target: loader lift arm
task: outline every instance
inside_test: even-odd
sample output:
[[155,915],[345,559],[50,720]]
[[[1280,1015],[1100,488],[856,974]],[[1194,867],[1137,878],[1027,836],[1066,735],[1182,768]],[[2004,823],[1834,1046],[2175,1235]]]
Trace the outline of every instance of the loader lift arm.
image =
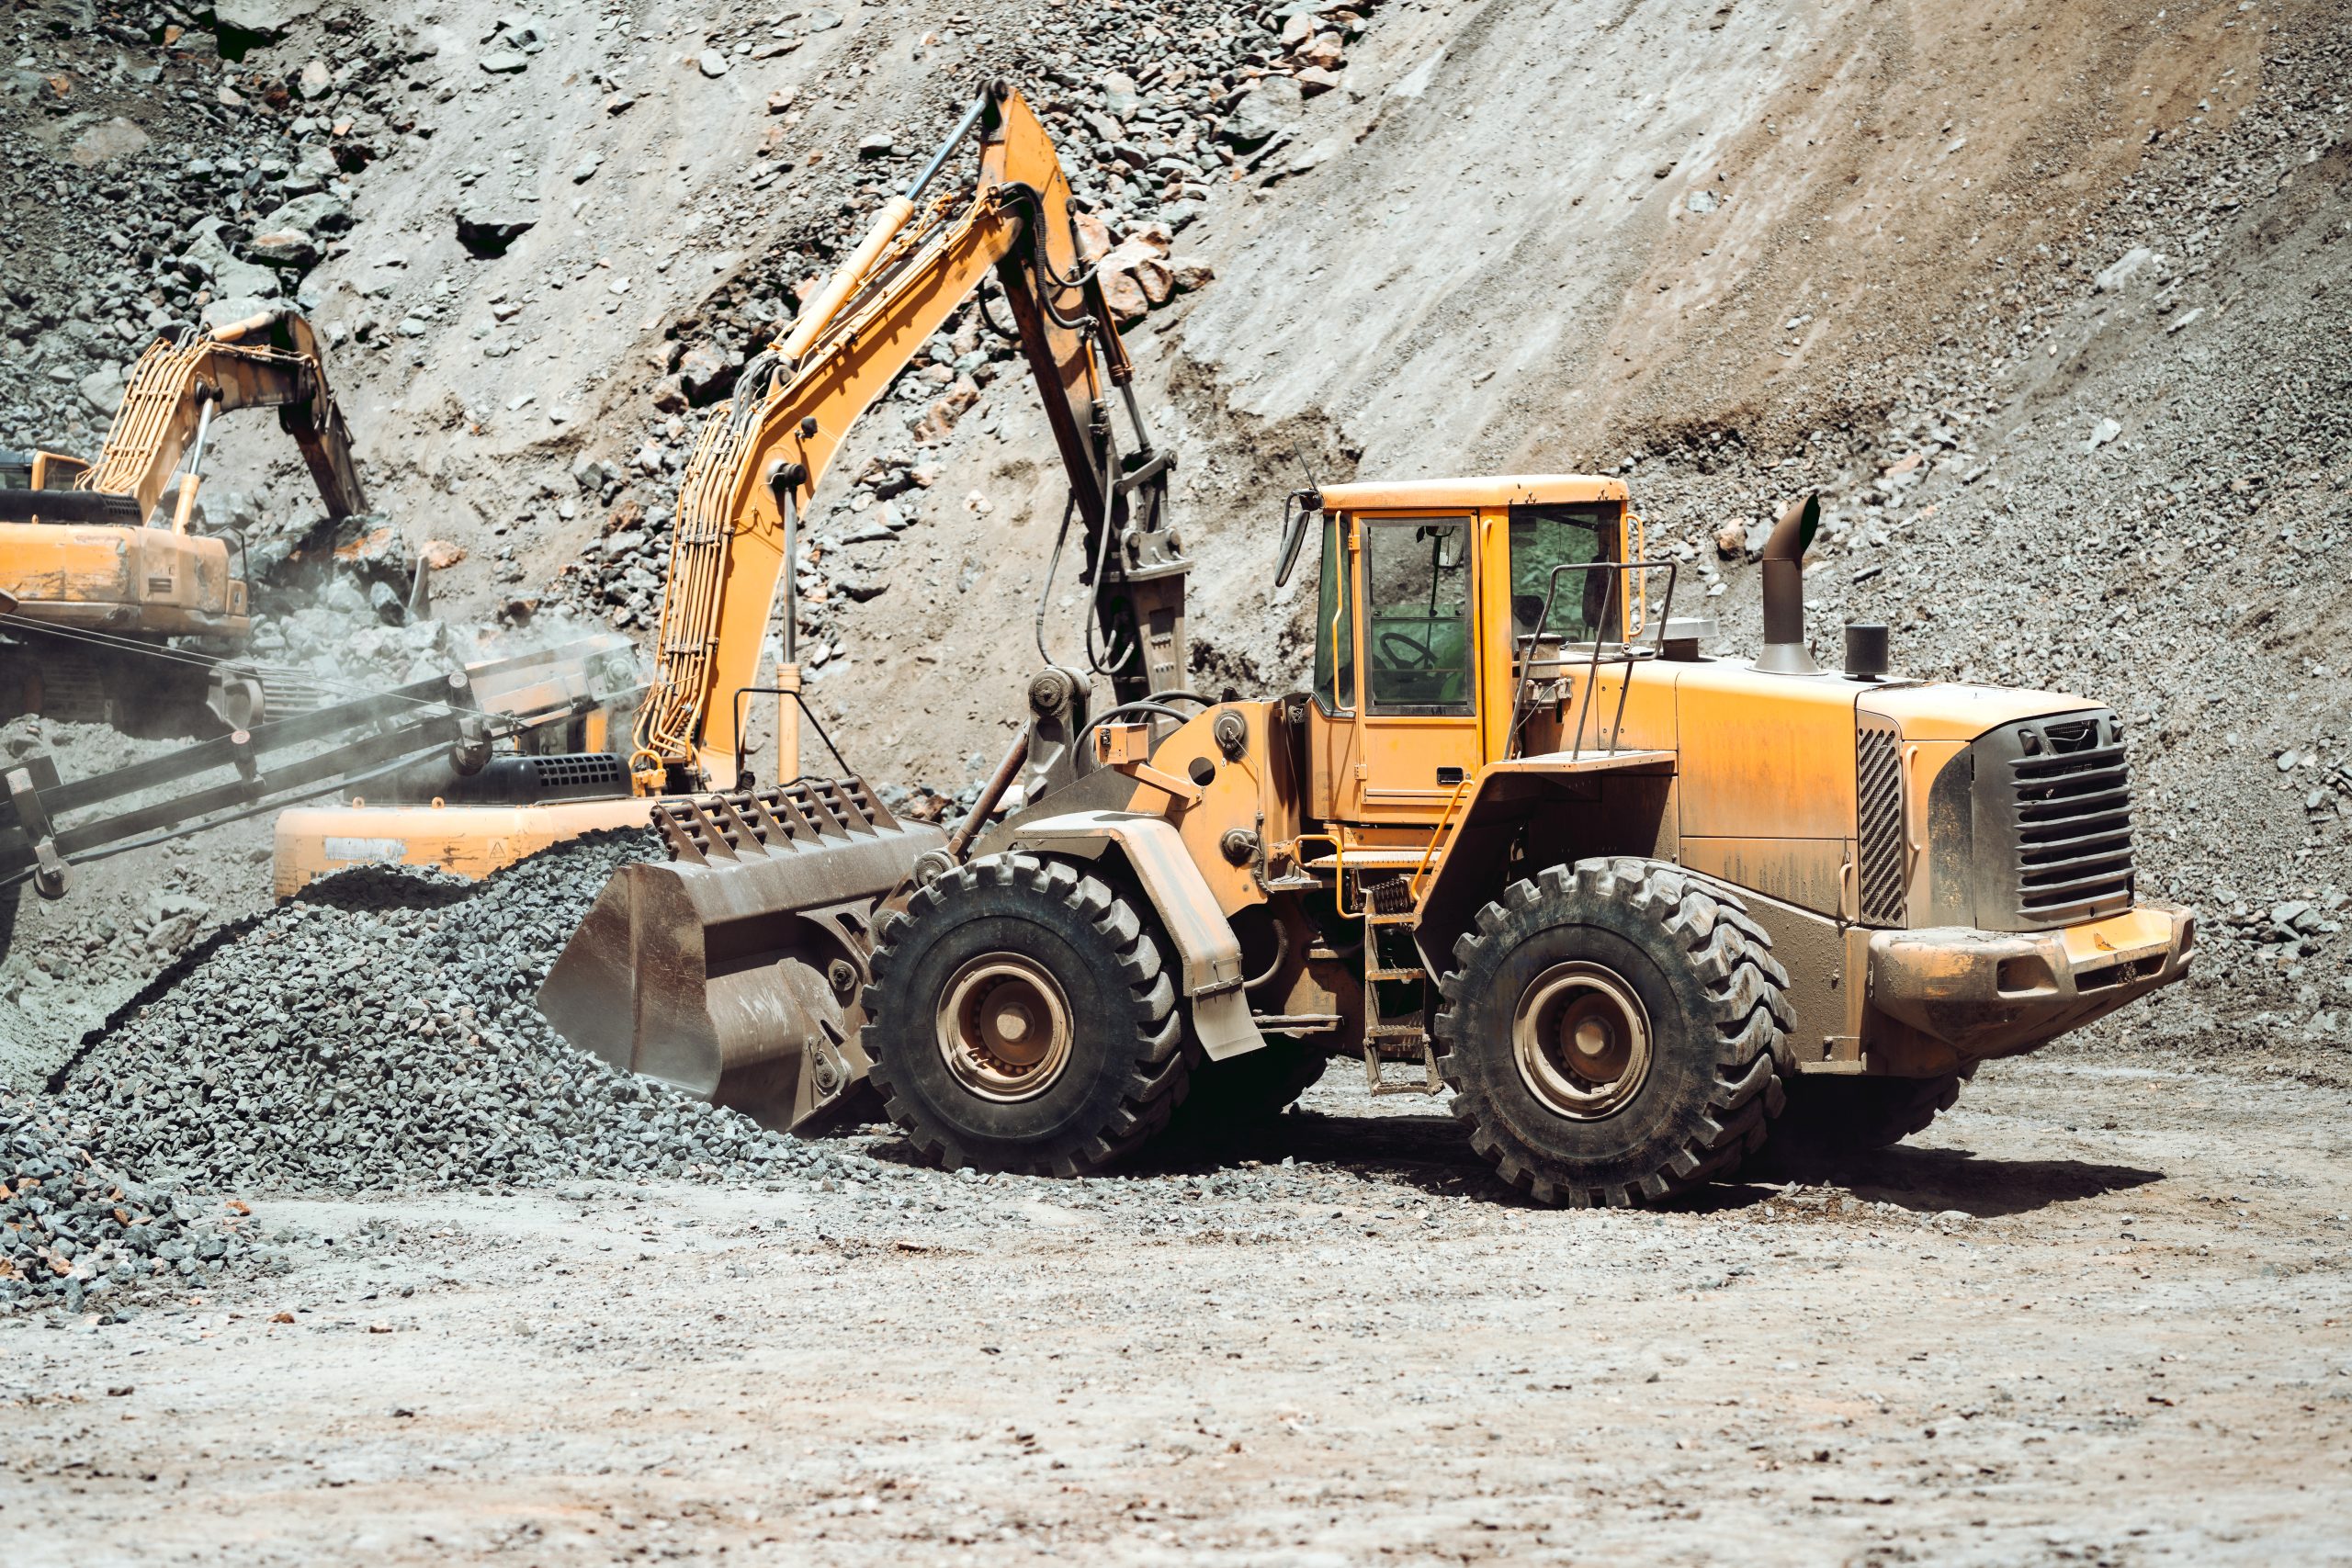
[[[1095,586],[1089,649],[1123,704],[1182,682],[1183,562],[1165,514],[1168,456],[1153,450],[1129,390],[1133,371],[1091,272],[1083,265],[1069,212],[1070,186],[1045,128],[1017,91],[992,83],[907,193],[887,203],[872,229],[804,312],[787,339],[747,366],[735,396],[707,419],[681,485],[656,650],[657,672],[639,722],[631,772],[639,793],[737,785],[739,693],[754,689],[765,628],[784,601],[786,690],[797,690],[791,552],[815,487],[855,422],[992,270],[1002,284],[1068,474],[1073,514],[1084,522],[1084,579]],[[925,187],[976,126],[980,161],[973,187],[922,202]],[[1136,439],[1134,451],[1118,457],[1107,395],[1119,388]]]

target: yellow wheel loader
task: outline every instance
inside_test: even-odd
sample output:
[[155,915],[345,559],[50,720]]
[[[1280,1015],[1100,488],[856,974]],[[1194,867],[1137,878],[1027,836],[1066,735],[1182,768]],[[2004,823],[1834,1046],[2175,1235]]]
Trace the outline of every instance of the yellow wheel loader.
[[137,363],[96,464],[51,452],[0,456],[0,589],[17,603],[0,620],[0,716],[25,713],[170,730],[209,705],[221,729],[257,720],[258,682],[207,682],[213,659],[159,660],[152,656],[172,638],[192,638],[215,654],[241,647],[252,625],[242,540],[230,532],[207,532],[198,501],[204,456],[217,416],[242,409],[270,406],[298,445],[330,516],[346,517],[367,510],[347,433],[311,326],[288,310],[152,344]]
[[558,1029],[616,1064],[808,1126],[867,1087],[923,1156],[942,1165],[1074,1174],[1099,1169],[1160,1132],[1178,1107],[1212,1122],[1276,1110],[1333,1056],[1362,1060],[1372,1091],[1450,1092],[1472,1146],[1535,1201],[1583,1204],[1661,1201],[1732,1170],[1779,1128],[1812,1143],[1869,1147],[1916,1131],[1981,1060],[2025,1052],[2185,974],[2194,941],[2188,911],[2136,897],[2124,737],[2111,710],[2066,695],[1908,680],[1888,673],[1883,627],[1849,626],[1844,669],[1816,668],[1803,627],[1802,558],[1818,508],[1792,506],[1764,552],[1765,647],[1755,660],[1709,654],[1709,627],[1672,617],[1675,566],[1648,559],[1623,483],[1571,475],[1347,483],[1291,496],[1277,577],[1321,540],[1311,689],[1265,700],[1216,701],[1182,687],[1184,561],[1163,504],[1170,455],[1153,446],[1128,393],[1124,447],[1110,418],[1127,365],[1077,248],[1050,143],[1018,96],[997,85],[975,107],[983,175],[969,210],[910,223],[911,199],[893,207],[774,363],[706,433],[680,511],[657,685],[637,764],[643,789],[726,776],[765,613],[672,621],[672,606],[767,605],[782,583],[789,648],[792,521],[884,363],[899,363],[989,266],[1001,277],[1069,472],[1091,593],[1084,668],[1047,660],[1028,688],[1029,724],[955,837],[894,820],[854,778],[665,797],[650,806],[673,859],[627,867],[608,885],[540,992]]

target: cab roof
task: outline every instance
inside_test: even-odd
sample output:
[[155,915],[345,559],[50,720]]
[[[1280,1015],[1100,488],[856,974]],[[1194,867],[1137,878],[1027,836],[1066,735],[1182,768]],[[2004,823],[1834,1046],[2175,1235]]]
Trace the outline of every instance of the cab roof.
[[1629,495],[1623,481],[1614,477],[1581,475],[1521,475],[1360,482],[1322,487],[1322,504],[1329,510],[1362,511],[1397,508],[1498,507],[1515,504],[1580,503],[1625,501]]

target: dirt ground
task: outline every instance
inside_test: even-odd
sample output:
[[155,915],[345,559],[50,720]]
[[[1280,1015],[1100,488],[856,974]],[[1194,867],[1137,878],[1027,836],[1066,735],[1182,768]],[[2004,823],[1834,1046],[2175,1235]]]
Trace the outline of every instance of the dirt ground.
[[0,1404],[8,1424],[0,1553],[10,1563],[713,1560],[786,1562],[2349,1562],[2352,1260],[2346,1092],[2274,1074],[2184,1073],[2169,1061],[2080,1055],[1996,1066],[1917,1144],[1801,1184],[1732,1187],[1685,1213],[1576,1214],[1510,1207],[1428,1101],[1370,1099],[1338,1072],[1247,1156],[1083,1183],[938,1178],[831,1191],[665,1187],[257,1204],[260,1219],[315,1232],[294,1273],[113,1325],[24,1319],[0,1325]]

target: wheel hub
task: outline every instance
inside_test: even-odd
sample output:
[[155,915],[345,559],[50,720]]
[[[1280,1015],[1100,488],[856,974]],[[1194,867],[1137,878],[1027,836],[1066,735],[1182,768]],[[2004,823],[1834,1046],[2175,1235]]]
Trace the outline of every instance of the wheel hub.
[[935,1032],[943,1060],[956,1081],[970,1093],[993,1101],[1012,1103],[1040,1095],[1057,1080],[1069,1061],[1072,1035],[1070,1008],[1059,985],[1043,966],[1020,953],[998,953],[982,954],[963,965],[946,986],[935,1010]]
[[1611,970],[1593,963],[1573,962],[1552,966],[1530,984],[1522,994],[1512,1020],[1513,1054],[1521,1077],[1531,1093],[1554,1112],[1574,1120],[1593,1120],[1611,1114],[1634,1097],[1645,1081],[1652,1057],[1652,1035],[1645,1007],[1628,984]]

